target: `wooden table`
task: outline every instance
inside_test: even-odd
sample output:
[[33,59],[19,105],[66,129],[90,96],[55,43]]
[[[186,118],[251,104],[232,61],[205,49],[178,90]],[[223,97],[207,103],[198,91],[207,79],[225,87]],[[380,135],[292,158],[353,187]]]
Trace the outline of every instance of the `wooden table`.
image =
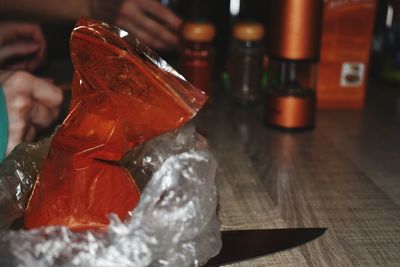
[[245,229],[303,227],[328,227],[327,232],[320,238],[303,246],[255,260],[241,263],[234,266],[400,266],[400,89],[372,82],[365,111],[318,111],[316,130],[300,133],[289,133],[270,129],[262,125],[262,108],[258,106],[250,108],[241,108],[233,104],[223,95],[212,108],[202,111],[197,121],[198,128],[206,135],[218,161],[217,183],[219,187],[219,213],[223,229]]
[[[218,161],[217,182],[219,189],[219,214],[223,229],[252,229],[298,227],[328,227],[327,232],[319,239],[297,248],[234,265],[236,266],[400,266],[400,88],[371,82],[366,109],[362,111],[318,111],[316,130],[299,133],[290,133],[269,129],[262,124],[262,106],[241,108],[231,102],[225,94],[220,94],[214,106],[202,111],[196,120],[199,130],[206,135]],[[56,63],[48,67],[48,73],[61,83],[70,81],[71,65]]]

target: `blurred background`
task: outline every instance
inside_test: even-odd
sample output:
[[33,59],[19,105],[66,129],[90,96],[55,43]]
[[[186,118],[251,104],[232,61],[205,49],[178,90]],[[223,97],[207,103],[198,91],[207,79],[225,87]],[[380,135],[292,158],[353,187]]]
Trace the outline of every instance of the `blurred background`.
[[[400,82],[400,5],[398,0],[362,0],[358,1],[318,0],[293,1],[225,0],[214,1],[208,0],[185,1],[181,0],[119,0],[114,1],[94,0],[82,0],[82,10],[65,6],[61,7],[54,2],[51,10],[35,6],[34,1],[24,0],[19,8],[5,0],[0,7],[4,21],[24,21],[40,23],[46,42],[46,58],[39,67],[29,70],[40,77],[51,77],[56,84],[69,88],[72,80],[73,68],[69,54],[69,38],[77,18],[83,14],[117,25],[150,46],[180,72],[192,83],[210,96],[209,104],[220,98],[228,98],[239,107],[263,106],[264,113],[259,121],[273,127],[288,129],[314,129],[316,109],[359,110],[364,108],[369,78],[396,87]],[[23,57],[19,56],[2,64],[1,69],[13,68],[14,62],[23,61]],[[71,12],[61,12],[66,8],[71,8]],[[23,38],[23,42],[30,42],[29,38]]]
[[[392,83],[398,83],[400,79],[399,69],[400,63],[399,48],[400,28],[399,1],[380,0],[376,1],[360,1],[374,6],[361,13],[362,8],[353,10],[353,14],[362,13],[358,23],[353,16],[349,24],[363,24],[362,29],[355,26],[353,40],[336,40],[336,42],[343,42],[342,49],[346,50],[345,42],[361,42],[363,51],[367,49],[366,55],[359,56],[363,62],[365,70],[362,85],[366,85],[369,77]],[[260,22],[265,28],[264,45],[268,37],[268,10],[274,10],[274,2],[251,0],[222,0],[218,1],[202,0],[189,1],[175,0],[162,0],[161,3],[169,8],[184,21],[207,21],[214,25],[216,32],[213,42],[215,50],[216,75],[220,77],[226,68],[230,45],[232,41],[232,30],[235,24],[240,21],[253,21]],[[74,25],[73,20],[69,23],[42,23],[44,33],[48,42],[47,59],[69,59],[69,37]],[[179,54],[179,47],[165,51],[156,51],[169,62],[178,68]],[[358,103],[351,105],[331,104],[330,108],[362,108],[364,99],[358,95]],[[322,34],[328,36],[329,27],[339,27],[326,24]],[[341,62],[354,61],[351,54],[348,59],[342,58]],[[343,24],[347,23],[340,17],[340,14],[336,14],[338,19]],[[325,1],[325,17],[327,8],[326,3],[339,1]],[[341,77],[337,77],[334,83],[338,84]],[[368,27],[372,27],[372,34],[368,33]],[[335,94],[327,92],[327,98]],[[330,85],[317,84],[323,87],[329,87]],[[358,1],[350,1],[349,6]],[[328,50],[336,45],[331,44]],[[335,42],[335,40],[327,40],[327,42]],[[330,45],[322,43],[322,47]],[[320,90],[336,90],[323,88]],[[46,64],[42,67],[47,71]],[[322,61],[326,59],[321,55]]]

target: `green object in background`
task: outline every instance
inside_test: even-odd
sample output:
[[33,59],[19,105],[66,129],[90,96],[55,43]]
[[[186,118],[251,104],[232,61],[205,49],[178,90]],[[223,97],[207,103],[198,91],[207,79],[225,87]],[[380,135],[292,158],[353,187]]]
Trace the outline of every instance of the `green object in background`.
[[392,57],[387,56],[387,57],[384,62],[383,62],[380,74],[381,78],[387,81],[396,83],[400,83],[400,68],[396,66],[395,61]]
[[268,73],[265,69],[262,73],[261,88],[261,89],[263,92],[267,91],[268,84],[269,78]]
[[[225,70],[223,73],[222,71],[221,78],[223,87],[226,91],[230,91],[230,81],[228,73]],[[263,92],[267,91],[268,84],[269,80],[269,76],[267,71],[265,69],[262,73],[261,88],[261,89]]]
[[6,152],[8,140],[8,119],[7,108],[4,94],[2,86],[0,84],[0,162],[3,160]]
[[225,70],[224,73],[223,71],[221,75],[222,83],[222,84],[225,90],[229,91],[230,89],[230,82],[228,73]]

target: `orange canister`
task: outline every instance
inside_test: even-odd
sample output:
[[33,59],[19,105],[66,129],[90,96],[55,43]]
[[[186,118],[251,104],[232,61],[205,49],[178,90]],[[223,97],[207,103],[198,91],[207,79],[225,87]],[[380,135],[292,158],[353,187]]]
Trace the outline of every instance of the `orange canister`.
[[317,74],[317,65],[319,58],[322,20],[323,0],[281,0],[279,1],[270,1],[271,5],[269,8],[269,28],[267,44],[267,52],[270,58],[269,65],[269,81],[265,102],[265,115],[264,119],[266,124],[275,127],[292,130],[295,129],[306,129],[313,128],[315,123],[316,97],[315,93]]

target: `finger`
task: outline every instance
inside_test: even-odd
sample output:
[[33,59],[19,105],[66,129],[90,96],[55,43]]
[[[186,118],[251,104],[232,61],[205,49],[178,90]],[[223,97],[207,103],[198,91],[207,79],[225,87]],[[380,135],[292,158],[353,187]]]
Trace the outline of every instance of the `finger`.
[[37,44],[39,48],[34,58],[32,58],[28,66],[27,65],[27,69],[33,71],[43,63],[45,59],[45,54],[47,45],[46,40],[44,36],[40,26],[36,24],[32,24],[31,38],[29,41],[33,42]]
[[20,143],[22,142],[22,138],[21,141],[14,140],[13,138],[9,138],[7,145],[6,156],[11,153],[14,148]]
[[41,45],[42,48],[45,48],[46,46],[46,40],[42,31],[41,27],[37,24],[33,24],[32,26],[33,28],[31,34],[33,40],[34,40]]
[[33,71],[39,67],[44,61],[44,60],[42,57],[41,59],[39,55],[33,59],[29,60],[26,65],[25,70],[32,71]]
[[54,79],[49,77],[42,77],[42,79],[48,82],[53,84],[54,83]]
[[18,96],[23,98],[29,100],[30,104],[32,102],[32,98],[31,98],[33,82],[36,78],[31,74],[25,71],[5,71],[6,77],[2,78],[3,86],[3,91],[5,92],[7,103],[12,103],[14,98]]
[[122,18],[117,19],[117,25],[131,33],[134,37],[138,38],[141,42],[153,48],[158,49],[165,49],[167,48],[166,44],[162,43],[158,39],[154,38],[150,35],[129,21]]
[[30,112],[31,108],[32,110],[33,103],[30,97],[31,96],[22,95],[18,95],[11,98],[12,99],[7,99],[7,95],[6,97],[7,107],[7,112],[9,117],[9,121],[10,125],[11,125],[15,122],[17,126],[21,126],[17,124],[20,121],[24,121],[28,120]]
[[145,30],[135,22],[131,19],[141,15],[142,11],[138,9],[138,6],[132,1],[125,1],[121,8],[120,13],[116,21],[117,26],[123,28],[140,40],[141,42],[154,48],[163,48],[167,46],[162,43],[156,38],[153,37]]
[[34,71],[43,61],[36,57],[32,58],[34,59],[29,59],[33,57],[32,56],[28,56],[22,59],[12,59],[8,60],[1,66],[3,69],[10,70],[19,70]]
[[59,118],[61,107],[61,105],[57,105],[59,106],[53,107],[48,109],[50,115],[52,119],[52,121],[54,121]]
[[38,52],[40,48],[36,43],[22,42],[6,45],[0,48],[0,65],[8,63],[6,62],[8,61],[22,59],[23,57],[27,57],[32,55],[33,54]]
[[[13,45],[16,43],[32,43],[36,44],[38,48],[35,52],[34,58],[30,60],[33,62],[29,64],[27,68],[28,70],[32,70],[36,68],[43,62],[45,57],[46,43],[41,27],[37,24],[29,23],[20,23],[4,22],[0,24],[0,47],[7,45]],[[9,65],[13,65],[13,63]]]
[[17,120],[10,120],[9,127],[9,138],[7,148],[7,154],[9,154],[15,147],[16,146],[24,140],[24,137],[28,128],[28,123],[24,120],[21,119]]
[[45,60],[45,54],[46,44],[42,45],[40,49],[28,63],[28,64],[26,68],[28,70],[33,71],[39,67],[41,65],[42,65]]
[[55,118],[55,117],[52,110],[51,110],[45,106],[39,103],[36,103],[33,107],[30,114],[31,122],[32,124],[38,128],[44,128],[48,126],[52,123]]
[[16,63],[6,63],[1,67],[8,70],[14,70],[12,71],[21,70],[28,70],[29,62],[27,61],[20,61]]
[[23,138],[23,141],[31,142],[35,139],[37,131],[37,130],[33,125],[29,125],[27,129]]
[[163,26],[154,19],[148,16],[134,8],[123,10],[121,14],[125,19],[130,20],[132,24],[136,25],[155,39],[157,39],[166,46],[177,46],[179,42],[177,35],[171,32],[167,27]]
[[43,33],[40,26],[37,24],[29,23],[27,24],[22,24],[17,30],[18,37],[22,40],[31,41],[37,43],[43,52],[45,52],[44,51],[46,47],[46,41]]
[[152,0],[137,0],[138,4],[143,10],[147,12],[161,21],[166,23],[170,28],[176,31],[178,31],[182,24],[182,20],[169,9],[161,4],[160,2]]
[[37,56],[34,60],[34,64],[35,64],[33,69],[35,69],[45,61],[47,44],[46,40],[40,26],[38,24],[37,26],[37,31],[35,31],[34,38],[34,39],[38,44],[40,48],[40,49],[37,54]]
[[0,45],[3,45],[21,38],[24,39],[28,38],[31,39],[36,38],[41,35],[41,31],[40,27],[36,24],[30,23],[24,23],[11,22],[7,23],[4,23],[1,28],[2,28],[0,39]]
[[45,80],[40,78],[34,78],[33,80],[32,91],[32,95],[34,99],[50,109],[57,108],[59,107],[61,103],[63,98],[62,91],[60,88]]

